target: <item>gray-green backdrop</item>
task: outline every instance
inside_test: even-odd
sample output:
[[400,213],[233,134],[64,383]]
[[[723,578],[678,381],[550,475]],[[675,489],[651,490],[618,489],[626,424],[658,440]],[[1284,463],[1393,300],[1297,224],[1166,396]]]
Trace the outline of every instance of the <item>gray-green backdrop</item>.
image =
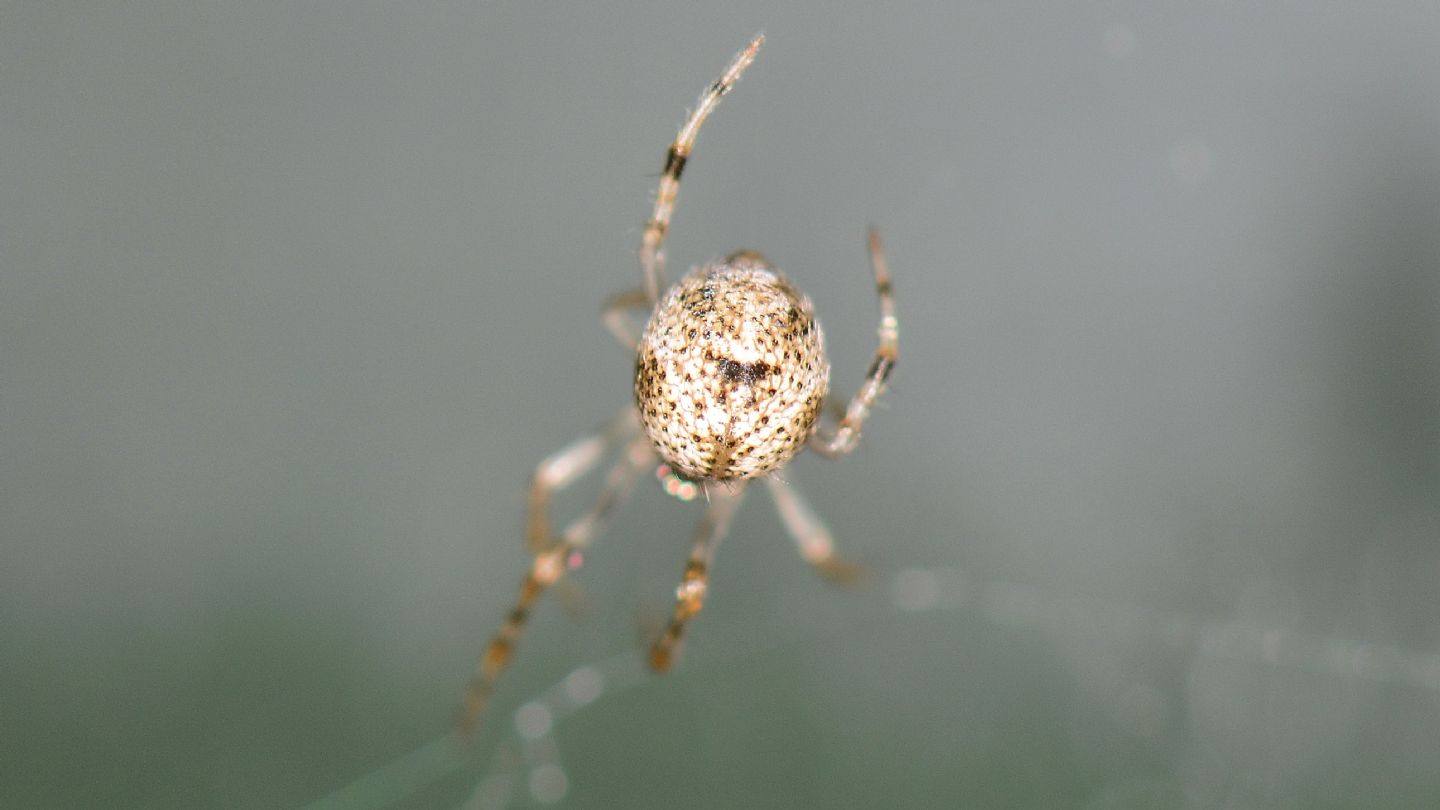
[[[725,4],[0,2],[0,805],[7,807],[294,808],[352,784],[328,806],[484,807],[544,799],[576,807],[1411,807],[1440,805],[1440,13],[1433,2]],[[669,255],[675,271],[746,246],[762,250],[814,298],[829,338],[838,392],[854,390],[870,360],[876,319],[862,236],[871,222],[887,237],[901,322],[903,359],[858,453],[839,464],[806,458],[786,472],[871,576],[853,593],[824,586],[800,560],[758,491],[718,555],[710,599],[675,674],[624,680],[677,582],[697,509],[644,484],[579,572],[578,622],[554,599],[542,606],[467,766],[448,766],[436,750],[477,653],[511,602],[526,560],[519,533],[524,483],[536,460],[605,420],[629,398],[630,359],[607,339],[597,317],[603,296],[637,283],[636,246],[667,143],[687,106],[749,36],[764,30],[768,45],[705,130],[685,177]],[[558,503],[574,514],[591,486]]]

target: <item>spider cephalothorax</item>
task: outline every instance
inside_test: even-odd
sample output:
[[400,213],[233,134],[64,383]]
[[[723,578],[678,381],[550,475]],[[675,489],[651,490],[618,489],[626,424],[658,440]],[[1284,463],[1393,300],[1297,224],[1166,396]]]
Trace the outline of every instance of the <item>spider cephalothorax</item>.
[[[702,123],[751,62],[764,38],[758,36],[705,92],[669,149],[640,251],[644,287],[617,295],[605,306],[605,325],[622,344],[635,352],[635,400],[600,433],[581,438],[540,463],[530,484],[525,539],[534,558],[512,609],[483,654],[456,724],[461,733],[472,731],[499,676],[507,666],[538,598],[568,571],[580,565],[584,550],[642,473],[663,459],[662,478],[673,493],[687,499],[707,481],[724,481],[727,485],[705,488],[709,504],[694,535],[670,622],[653,644],[648,661],[657,672],[671,667],[686,625],[703,607],[711,558],[751,480],[763,480],[802,556],[827,578],[845,581],[856,572],[835,553],[829,531],[790,484],[773,475],[806,446],[830,458],[853,451],[867,416],[886,385],[898,353],[898,323],[894,315],[889,275],[877,234],[870,232],[869,249],[880,309],[879,344],[863,385],[834,424],[821,425],[829,374],[820,327],[809,301],[754,251],[742,251],[693,271],[663,294],[664,246],[681,176]],[[549,518],[552,495],[592,469],[616,446],[620,449],[591,508],[556,533]],[[646,308],[652,315],[638,334],[629,315]]]
[[650,318],[640,339],[636,365],[635,393],[644,431],[662,457],[682,475],[693,480],[749,479],[769,473],[792,459],[810,438],[827,392],[829,371],[821,330],[808,299],[769,267],[759,254],[744,251],[690,273],[669,291]]

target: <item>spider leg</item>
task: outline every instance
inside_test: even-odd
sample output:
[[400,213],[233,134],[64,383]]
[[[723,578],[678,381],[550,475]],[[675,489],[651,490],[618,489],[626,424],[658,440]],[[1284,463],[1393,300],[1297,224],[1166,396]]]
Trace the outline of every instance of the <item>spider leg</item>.
[[676,605],[669,625],[652,646],[649,657],[649,666],[657,672],[665,672],[670,668],[686,625],[702,608],[708,585],[708,572],[716,547],[728,531],[731,520],[743,497],[744,487],[743,481],[732,492],[719,487],[709,493],[709,505],[696,531],[693,546],[685,567],[681,583],[676,589]]
[[670,224],[681,175],[702,124],[753,60],[764,39],[763,35],[757,37],[737,55],[722,75],[700,97],[696,107],[680,130],[669,149],[660,181],[656,192],[653,213],[647,222],[642,240],[641,259],[645,293],[648,301],[656,302],[662,286],[664,271],[663,244]]
[[[641,473],[655,463],[654,454],[649,441],[642,436],[632,439],[610,470],[600,493],[587,511],[567,525],[556,542],[557,552],[564,560],[567,571],[577,569],[583,562],[583,552],[614,512],[628,497]],[[555,582],[562,605],[573,617],[583,611],[585,600],[583,590],[571,579],[562,579]]]
[[607,329],[626,350],[635,351],[640,339],[640,334],[627,317],[627,312],[632,310],[647,309],[652,305],[644,289],[637,288],[619,293],[610,297],[606,302],[602,312],[602,318]]
[[541,461],[531,478],[527,499],[526,544],[532,554],[539,554],[550,548],[554,541],[551,531],[550,510],[553,494],[569,485],[596,466],[608,448],[619,441],[633,435],[638,427],[633,407],[627,407],[600,432],[583,437]]
[[795,542],[802,557],[813,566],[824,579],[839,584],[854,584],[863,573],[861,567],[836,554],[832,535],[801,494],[788,483],[771,474],[765,480],[783,522]]
[[[567,525],[560,536],[552,541],[546,537],[544,547],[536,552],[530,568],[522,582],[516,602],[481,657],[456,719],[455,729],[463,737],[469,737],[474,731],[497,681],[513,657],[514,649],[527,626],[533,607],[546,590],[560,580],[567,570],[580,564],[579,552],[587,547],[604,522],[629,493],[641,471],[653,463],[653,452],[647,439],[634,436],[633,417],[617,422],[627,428],[621,435],[632,436],[622,455],[611,468],[598,496],[586,512]],[[537,473],[538,479],[549,467],[561,485],[568,483],[595,464],[608,441],[592,452],[587,443],[593,439],[616,439],[606,434],[578,442],[542,463]],[[548,526],[548,516],[542,508],[542,517]],[[549,489],[545,493],[548,506]]]
[[869,248],[880,308],[879,345],[865,379],[858,393],[849,403],[837,426],[824,437],[818,430],[811,443],[812,448],[821,454],[830,457],[842,456],[852,451],[859,441],[861,428],[873,405],[885,388],[890,374],[898,359],[898,321],[895,317],[890,275],[878,231],[872,228],[869,232]]
[[[562,532],[555,547],[568,555],[587,549],[593,539],[603,528],[605,523],[628,496],[640,474],[656,463],[653,447],[648,438],[641,436],[632,439],[626,446],[625,451],[607,476],[604,486],[589,510],[569,523]],[[569,564],[568,568],[576,568],[576,564]]]

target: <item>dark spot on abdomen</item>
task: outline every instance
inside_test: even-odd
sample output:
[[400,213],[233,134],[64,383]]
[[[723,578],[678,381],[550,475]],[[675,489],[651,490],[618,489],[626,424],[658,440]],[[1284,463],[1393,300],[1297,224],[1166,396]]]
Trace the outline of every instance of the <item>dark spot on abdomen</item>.
[[725,382],[732,384],[739,383],[752,386],[757,380],[768,376],[772,373],[772,369],[767,363],[760,361],[753,363],[740,363],[728,358],[720,359],[718,370]]

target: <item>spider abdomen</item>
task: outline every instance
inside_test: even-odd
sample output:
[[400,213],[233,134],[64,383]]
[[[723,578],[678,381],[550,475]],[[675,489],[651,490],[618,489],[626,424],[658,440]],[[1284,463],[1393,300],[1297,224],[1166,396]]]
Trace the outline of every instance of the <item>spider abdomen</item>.
[[756,252],[742,252],[692,271],[662,297],[645,328],[637,353],[635,394],[644,429],[660,454],[678,472],[690,479],[746,479],[761,476],[786,463],[798,453],[812,433],[828,387],[829,366],[824,354],[823,335],[810,303]]

